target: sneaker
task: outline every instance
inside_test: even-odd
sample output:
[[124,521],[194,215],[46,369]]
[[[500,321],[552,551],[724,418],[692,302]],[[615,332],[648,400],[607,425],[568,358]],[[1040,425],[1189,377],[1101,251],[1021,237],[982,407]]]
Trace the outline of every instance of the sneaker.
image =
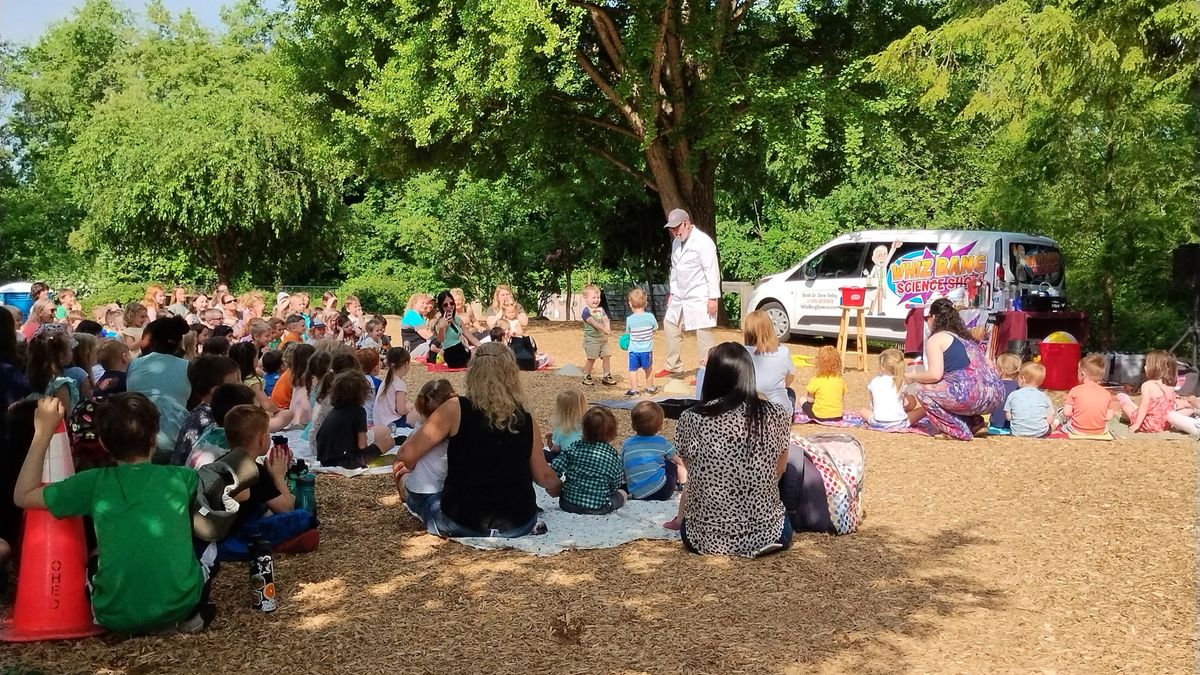
[[764,546],[753,553],[754,558],[760,557],[783,550],[785,548],[783,544],[779,542],[774,542]]
[[591,375],[587,375],[582,379],[582,384],[586,386],[593,386],[595,383]]
[[607,386],[612,386],[617,384],[618,380],[614,378],[611,374],[605,374],[603,378],[601,379],[601,383]]
[[639,395],[639,392],[635,389],[630,389],[626,391],[626,396],[634,397]]
[[657,393],[659,388],[652,386],[644,388],[645,393],[649,395],[653,395]]
[[666,369],[663,369],[654,374],[656,378],[664,378],[671,377],[680,373]]

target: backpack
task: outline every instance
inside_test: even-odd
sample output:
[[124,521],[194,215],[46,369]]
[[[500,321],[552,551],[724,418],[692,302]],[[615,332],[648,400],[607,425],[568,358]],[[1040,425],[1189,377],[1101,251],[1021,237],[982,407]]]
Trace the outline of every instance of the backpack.
[[[812,492],[817,485],[815,476],[809,473],[815,470],[824,489],[824,500],[828,511],[829,525],[818,530],[840,535],[856,532],[863,519],[861,496],[865,471],[865,451],[860,442],[850,435],[841,433],[820,433],[807,436],[792,435],[789,451],[789,470],[799,475],[790,479],[786,472],[780,491],[794,525],[803,508],[805,492]],[[803,470],[794,466],[802,453]],[[807,495],[810,501],[819,495]]]
[[117,462],[100,442],[96,431],[95,418],[99,397],[80,402],[69,414],[66,425],[76,473],[95,468],[116,466]]
[[527,336],[511,337],[509,345],[515,356],[519,369],[525,371],[533,371],[537,370],[537,348],[536,344],[531,337]]

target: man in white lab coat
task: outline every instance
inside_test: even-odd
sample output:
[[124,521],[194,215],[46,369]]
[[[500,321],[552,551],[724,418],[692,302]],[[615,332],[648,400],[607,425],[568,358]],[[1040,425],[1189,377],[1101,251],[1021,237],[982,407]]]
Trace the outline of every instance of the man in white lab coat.
[[681,209],[670,211],[665,227],[672,236],[670,280],[670,292],[664,323],[664,329],[668,350],[665,368],[656,375],[663,377],[683,372],[681,357],[684,331],[695,331],[699,366],[703,367],[714,341],[710,328],[715,327],[721,288],[716,246],[710,237],[694,227],[687,212]]

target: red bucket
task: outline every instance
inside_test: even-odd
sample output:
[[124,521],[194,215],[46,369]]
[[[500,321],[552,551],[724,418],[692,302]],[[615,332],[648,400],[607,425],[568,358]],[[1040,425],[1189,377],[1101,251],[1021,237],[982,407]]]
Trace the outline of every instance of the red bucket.
[[865,307],[866,289],[863,287],[841,287],[841,305],[847,307]]
[[1066,391],[1078,384],[1078,363],[1081,357],[1081,345],[1077,343],[1056,343],[1042,342],[1039,348],[1041,363],[1046,371],[1045,378],[1042,388],[1047,390]]

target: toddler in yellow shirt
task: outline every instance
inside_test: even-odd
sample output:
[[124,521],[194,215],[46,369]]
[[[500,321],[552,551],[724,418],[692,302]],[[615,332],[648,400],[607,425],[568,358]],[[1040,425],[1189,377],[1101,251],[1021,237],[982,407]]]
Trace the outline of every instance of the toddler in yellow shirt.
[[838,350],[831,346],[825,346],[820,348],[816,357],[816,374],[807,384],[808,399],[802,404],[801,409],[804,414],[816,421],[842,421],[843,403],[847,388],[841,376],[842,365]]

